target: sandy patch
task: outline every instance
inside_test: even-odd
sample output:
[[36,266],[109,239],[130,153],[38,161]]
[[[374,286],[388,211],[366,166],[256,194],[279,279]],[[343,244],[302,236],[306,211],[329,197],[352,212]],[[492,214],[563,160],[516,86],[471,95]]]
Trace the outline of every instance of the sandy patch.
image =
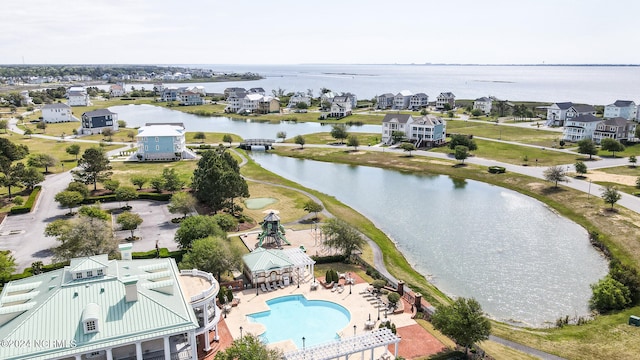
[[628,175],[618,175],[606,173],[600,171],[594,170],[590,170],[586,177],[592,181],[611,182],[631,186],[635,186],[637,177]]

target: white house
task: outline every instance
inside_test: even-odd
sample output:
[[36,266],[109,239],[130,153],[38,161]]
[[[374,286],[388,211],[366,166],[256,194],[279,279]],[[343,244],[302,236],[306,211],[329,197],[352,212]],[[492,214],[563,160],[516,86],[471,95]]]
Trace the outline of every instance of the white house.
[[547,108],[547,119],[546,126],[564,126],[566,121],[581,115],[596,115],[596,111],[594,107],[590,105],[580,104],[574,104],[571,102],[563,102],[559,103],[555,103]]
[[211,349],[211,340],[218,338],[217,325],[221,317],[221,310],[215,305],[220,286],[212,275],[195,269],[179,271],[173,258],[132,260],[131,244],[122,244],[121,248],[122,260],[109,260],[106,254],[73,259],[65,268],[6,283],[0,296],[0,337],[18,344],[29,344],[29,346],[6,346],[1,349],[3,360],[29,359],[34,360],[55,359],[60,360],[111,359],[174,359],[197,360],[199,353],[204,353]]
[[580,115],[571,119],[566,119],[563,132],[563,140],[575,142],[585,139],[594,139],[594,134],[599,123],[603,120],[590,114],[586,115]]
[[69,106],[88,106],[92,105],[88,94],[85,88],[80,86],[73,86],[68,89],[67,93],[68,103]]
[[438,95],[436,102],[436,109],[441,110],[445,109],[446,104],[448,104],[449,105],[451,109],[455,108],[455,96],[453,93],[449,92],[443,92]]
[[246,95],[245,95],[240,96],[235,94],[230,94],[227,98],[227,106],[226,106],[224,111],[227,113],[236,113],[242,109],[243,102]]
[[628,120],[636,120],[637,116],[638,109],[634,101],[627,100],[617,100],[612,104],[606,105],[604,111],[604,118],[610,118],[621,117]]
[[492,99],[487,97],[482,97],[474,100],[473,108],[474,110],[476,109],[481,111],[485,114],[489,114],[491,112],[492,106]]
[[49,123],[68,122],[72,121],[72,113],[71,108],[69,105],[62,103],[53,103],[44,105],[41,110],[42,114],[43,121]]
[[335,118],[342,118],[348,116],[352,114],[352,98],[349,96],[335,96],[332,101],[331,108],[328,116]]
[[118,84],[112,84],[109,89],[109,95],[112,97],[121,97],[126,95],[125,83],[121,82],[116,83]]
[[136,137],[138,150],[134,156],[140,161],[171,161],[185,159],[192,159],[197,156],[186,147],[185,132],[185,127],[181,124],[163,123],[155,123],[153,124],[148,124],[138,129],[138,133]]
[[379,109],[387,109],[392,108],[394,103],[395,95],[390,93],[384,93],[386,94],[379,95],[377,98],[377,102],[376,107]]
[[297,107],[299,103],[304,103],[308,106],[307,107],[311,106],[311,97],[304,93],[299,92],[290,97],[289,102],[287,106],[289,108],[295,108]]
[[412,117],[407,124],[407,129],[406,138],[414,143],[416,147],[432,147],[442,145],[446,142],[446,122],[440,117],[430,115],[426,115],[421,117],[415,118]]
[[117,124],[118,117],[117,113],[114,113],[107,109],[100,109],[92,111],[86,112],[82,114],[81,123],[80,134],[88,135],[95,134],[101,134],[106,129],[110,129],[114,132],[118,130],[118,122]]
[[238,112],[256,113],[258,109],[260,101],[262,100],[264,96],[258,93],[247,93],[244,97],[242,103],[242,107]]
[[411,91],[407,90],[403,90],[394,96],[393,110],[394,109],[408,109],[413,94]]
[[406,138],[409,131],[408,125],[413,123],[413,117],[409,114],[386,114],[382,122],[382,142],[386,144],[392,144],[393,140],[393,132],[403,132]]

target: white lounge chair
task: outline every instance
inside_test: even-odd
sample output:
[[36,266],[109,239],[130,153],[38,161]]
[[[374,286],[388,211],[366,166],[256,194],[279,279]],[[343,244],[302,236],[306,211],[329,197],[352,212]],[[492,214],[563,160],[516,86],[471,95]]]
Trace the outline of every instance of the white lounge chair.
[[286,287],[284,285],[281,279],[278,283],[278,286],[283,289]]
[[278,288],[278,286],[276,282],[277,281],[273,281],[271,285],[271,288],[272,286],[273,290],[277,290]]
[[265,292],[271,291],[267,289],[265,285],[265,283],[262,283],[260,286],[262,291]]

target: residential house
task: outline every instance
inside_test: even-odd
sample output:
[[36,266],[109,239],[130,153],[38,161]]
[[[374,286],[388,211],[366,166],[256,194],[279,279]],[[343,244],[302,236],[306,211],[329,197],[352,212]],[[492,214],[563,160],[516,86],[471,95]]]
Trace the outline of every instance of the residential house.
[[293,109],[297,107],[299,103],[305,103],[309,108],[311,105],[311,97],[304,93],[300,92],[297,93],[290,97],[287,107]]
[[416,147],[431,147],[443,145],[446,141],[446,122],[440,117],[428,115],[416,118],[411,118],[412,121],[407,124],[408,131],[406,134],[406,138],[414,143]]
[[258,103],[258,107],[256,112],[260,114],[277,113],[281,112],[280,111],[280,99],[276,97],[270,96],[263,96],[261,100]]
[[402,132],[405,138],[407,137],[409,130],[409,124],[413,123],[413,117],[409,114],[386,114],[382,122],[382,142],[385,144],[393,144],[393,136],[394,132]]
[[245,88],[237,87],[231,87],[229,88],[225,88],[224,93],[224,97],[227,98],[232,95],[243,98],[246,94],[247,92]]
[[351,96],[345,95],[335,96],[332,101],[331,106],[330,113],[329,111],[328,117],[335,118],[339,119],[348,116],[352,114],[352,108],[353,100]]
[[[330,108],[330,104],[332,103],[334,98],[340,95],[334,92],[330,91],[329,92],[323,93],[320,97],[320,103],[322,108]],[[325,105],[329,104],[328,105],[328,106]]]
[[239,112],[242,107],[244,99],[244,97],[247,95],[243,93],[242,92],[242,96],[234,94],[230,94],[227,98],[227,105],[225,108],[225,113],[235,113]]
[[160,82],[157,82],[153,84],[153,91],[157,94],[162,94],[165,88],[164,84]]
[[106,254],[73,259],[64,268],[8,282],[0,295],[0,337],[25,346],[4,346],[1,357],[5,360],[31,359],[36,360],[53,359],[64,360],[97,359],[173,359],[196,360],[212,348],[211,341],[218,338],[217,327],[222,312],[215,303],[220,286],[212,274],[196,270],[179,270],[173,258],[132,260],[132,244],[122,244],[120,248],[123,260],[109,260]]
[[490,114],[492,106],[492,99],[487,97],[482,97],[474,100],[473,107],[474,111],[476,109],[481,111],[485,114]]
[[197,105],[203,105],[204,103],[204,99],[200,93],[191,91],[187,91],[180,93],[178,96],[179,100],[179,104],[184,106]]
[[357,104],[357,97],[355,94],[348,92],[340,94],[343,96],[347,96],[349,100],[351,103],[351,107],[352,109],[356,109],[358,107]]
[[440,110],[444,110],[446,106],[447,103],[451,109],[455,108],[455,96],[453,93],[449,92],[443,92],[438,95],[436,102],[436,109]]
[[24,91],[20,91],[21,103],[23,105],[28,105],[33,104],[33,101],[29,94],[29,91],[27,90],[22,90]]
[[247,92],[247,93],[254,94],[259,94],[265,96],[266,94],[265,89],[261,87],[256,87],[258,88],[250,88]]
[[44,122],[49,123],[69,122],[73,120],[71,108],[69,105],[62,103],[53,103],[44,105],[41,110],[42,112],[42,117]]
[[126,95],[125,83],[121,82],[116,83],[118,84],[112,84],[109,89],[109,95],[112,97],[121,97]]
[[410,99],[409,105],[409,109],[413,110],[417,110],[426,108],[428,105],[428,97],[429,96],[424,93],[416,93],[418,94],[413,94]]
[[134,156],[140,161],[175,161],[183,159],[192,159],[197,156],[186,147],[185,134],[185,129],[183,124],[167,123],[156,123],[152,124],[147,124],[139,129],[136,137],[138,150]]
[[566,121],[581,115],[596,115],[596,111],[594,107],[590,105],[574,104],[571,102],[563,102],[559,103],[555,103],[547,108],[547,119],[546,126],[564,126]]
[[617,100],[612,104],[606,105],[604,111],[604,118],[610,118],[621,117],[628,120],[635,120],[637,117],[638,109],[634,101],[627,100]]
[[180,91],[178,87],[172,86],[168,86],[163,89],[161,95],[161,100],[167,102],[173,101],[177,101],[179,97]]
[[596,116],[596,110],[592,105],[584,104],[573,104],[566,112],[566,120],[571,119],[581,115],[585,115],[589,114],[595,116]]
[[599,123],[603,120],[591,114],[587,114],[585,115],[580,115],[571,119],[566,119],[564,126],[563,136],[563,140],[567,141],[576,142],[585,139],[594,139],[594,134]]
[[263,99],[263,95],[256,93],[247,93],[243,99],[241,109],[237,111],[239,113],[243,112],[248,113],[256,113],[258,108],[259,102]]
[[68,102],[67,102],[69,106],[88,106],[92,105],[88,94],[85,88],[80,86],[73,86],[68,89],[67,94]]
[[377,98],[377,103],[376,105],[377,109],[388,109],[392,108],[394,103],[395,95],[390,93],[386,93],[386,94],[379,95]]
[[407,90],[403,90],[396,94],[394,98],[393,109],[398,109],[396,110],[404,109],[408,109],[413,94],[411,91]]
[[617,117],[615,118],[610,118],[599,122],[596,127],[593,137],[594,142],[598,144],[600,143],[602,139],[609,138],[624,142],[635,138],[635,131],[636,123],[621,117]]
[[114,113],[107,109],[100,109],[83,113],[82,116],[81,127],[79,133],[85,135],[98,134],[102,133],[106,129],[110,129],[114,131],[118,131],[118,124],[117,122],[118,118],[117,113]]

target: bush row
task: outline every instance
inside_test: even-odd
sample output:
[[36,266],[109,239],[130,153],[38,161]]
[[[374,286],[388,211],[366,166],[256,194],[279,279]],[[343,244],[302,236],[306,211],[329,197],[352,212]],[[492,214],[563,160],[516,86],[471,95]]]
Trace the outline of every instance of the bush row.
[[505,167],[497,166],[490,166],[488,169],[489,172],[495,174],[504,173],[506,172],[506,168]]
[[334,255],[332,256],[311,256],[312,259],[316,261],[316,264],[323,264],[327,263],[344,262],[346,258],[342,255]]
[[[167,201],[171,199],[172,194],[164,193],[138,193],[138,199],[150,200],[163,201]],[[106,195],[89,197],[83,200],[82,204],[92,204],[97,201],[102,203],[107,202],[112,202],[117,201],[115,195],[116,194],[110,194]]]
[[15,206],[10,209],[10,214],[18,214],[29,213],[34,205],[36,200],[37,196],[41,190],[41,186],[35,186],[24,205],[19,206]]

